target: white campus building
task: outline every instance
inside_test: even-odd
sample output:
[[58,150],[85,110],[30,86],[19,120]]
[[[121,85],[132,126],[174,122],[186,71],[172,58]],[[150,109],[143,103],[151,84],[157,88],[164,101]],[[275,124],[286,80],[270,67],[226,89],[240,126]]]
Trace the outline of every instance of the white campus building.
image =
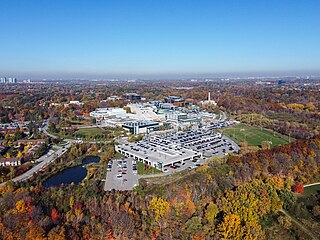
[[201,100],[201,104],[206,105],[212,105],[216,106],[218,104],[213,100],[211,100],[211,95],[209,91],[208,94],[208,100],[202,101]]
[[90,116],[101,120],[111,118],[109,117],[122,118],[126,118],[127,115],[126,110],[125,110],[122,108],[97,108],[95,111],[91,112],[90,111]]

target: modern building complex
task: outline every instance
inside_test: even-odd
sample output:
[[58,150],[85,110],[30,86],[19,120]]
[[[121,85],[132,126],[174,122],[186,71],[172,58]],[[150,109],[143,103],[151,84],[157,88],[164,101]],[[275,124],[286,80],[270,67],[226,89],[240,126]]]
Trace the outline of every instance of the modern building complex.
[[174,105],[175,106],[177,106],[182,107],[187,105],[186,101],[183,99],[179,97],[175,96],[169,96],[164,98],[165,103],[170,103]]
[[178,163],[182,164],[186,161],[190,161],[197,158],[201,157],[201,153],[188,149],[182,147],[176,144],[172,143],[163,142],[157,139],[149,139],[135,143],[115,146],[116,151],[126,156],[142,162],[163,171],[165,167]]
[[136,102],[141,101],[141,96],[139,94],[135,93],[127,93],[124,95],[124,99],[127,99],[125,100]]
[[[131,103],[126,106],[126,110],[121,108],[98,108],[94,111],[90,113],[90,116],[95,118],[99,126],[121,126],[129,130],[130,133],[137,134],[157,130],[159,126],[163,126],[166,128],[184,129],[193,125],[205,123],[205,124],[216,121],[216,115],[205,111],[201,111],[199,107],[195,105],[186,105],[184,100],[182,98],[174,96],[165,97],[165,102],[159,101],[152,101],[145,103]],[[129,93],[125,95],[127,100],[134,101],[141,98],[140,96],[134,93]],[[152,122],[158,126],[154,128],[150,127],[146,128],[140,126],[144,126],[147,122]],[[134,122],[139,128],[133,128],[132,124]],[[210,101],[210,94],[207,102],[214,103],[214,101]]]
[[90,116],[95,118],[99,120],[106,120],[110,118],[125,118],[127,117],[126,113],[127,114],[126,110],[125,110],[122,108],[97,108],[97,109],[89,114]]
[[188,161],[192,161],[196,162],[200,157],[220,157],[232,152],[238,152],[239,148],[235,143],[218,133],[201,129],[196,130],[182,131],[159,136],[152,136],[145,140],[135,143],[119,145],[115,146],[116,151],[126,156],[142,162],[163,171],[164,168],[178,163],[184,165],[184,162]]
[[148,121],[135,121],[133,122],[128,122],[123,124],[122,127],[126,130],[128,130],[131,134],[135,134],[148,133],[159,129],[160,126],[158,122]]

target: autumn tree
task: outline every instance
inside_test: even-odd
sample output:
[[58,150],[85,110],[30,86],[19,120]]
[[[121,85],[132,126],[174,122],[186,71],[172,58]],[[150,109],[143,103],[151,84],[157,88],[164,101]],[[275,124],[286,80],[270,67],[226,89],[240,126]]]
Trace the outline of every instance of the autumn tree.
[[205,213],[205,217],[207,221],[211,224],[213,224],[216,217],[219,212],[219,210],[217,206],[217,205],[212,202],[210,202],[206,209]]
[[242,238],[241,221],[239,216],[234,214],[229,214],[224,217],[223,221],[218,227],[219,230],[223,240],[234,240],[238,239],[240,240]]
[[292,190],[296,193],[302,193],[304,191],[304,187],[302,183],[300,182],[296,183],[292,188]]
[[149,209],[152,213],[153,211],[155,221],[157,221],[161,218],[163,217],[169,212],[170,208],[170,203],[164,199],[156,197],[155,197],[150,201],[149,205]]

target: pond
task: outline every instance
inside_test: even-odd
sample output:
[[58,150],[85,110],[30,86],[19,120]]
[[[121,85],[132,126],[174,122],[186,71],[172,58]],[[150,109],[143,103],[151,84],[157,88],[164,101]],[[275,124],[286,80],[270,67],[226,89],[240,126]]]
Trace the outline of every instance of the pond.
[[62,171],[57,173],[43,182],[43,186],[48,187],[54,187],[59,186],[62,184],[71,184],[73,181],[74,185],[79,183],[85,178],[87,174],[87,170],[84,166],[90,163],[96,162],[94,163],[100,162],[100,158],[95,156],[87,156],[83,161],[82,165],[81,165],[66,169]]

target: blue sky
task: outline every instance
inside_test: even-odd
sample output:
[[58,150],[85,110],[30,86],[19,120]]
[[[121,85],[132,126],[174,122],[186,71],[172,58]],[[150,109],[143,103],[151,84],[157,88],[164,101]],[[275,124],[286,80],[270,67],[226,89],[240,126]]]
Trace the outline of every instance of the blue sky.
[[0,75],[9,74],[16,74],[20,76],[71,76],[75,77],[92,76],[106,76],[181,75],[247,73],[287,73],[320,73],[320,1],[316,0],[237,0],[127,0],[64,0],[0,0],[1,15],[0,26]]

